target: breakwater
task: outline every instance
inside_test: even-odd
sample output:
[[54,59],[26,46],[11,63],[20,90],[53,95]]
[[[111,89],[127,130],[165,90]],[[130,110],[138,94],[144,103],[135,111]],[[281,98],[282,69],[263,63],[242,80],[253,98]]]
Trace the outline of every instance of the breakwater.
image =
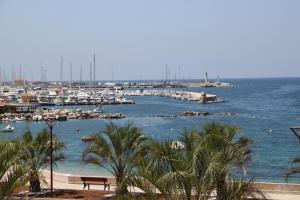
[[41,121],[45,120],[49,118],[54,118],[59,121],[65,121],[71,119],[120,119],[125,118],[125,115],[121,113],[103,113],[97,109],[93,110],[77,109],[69,109],[59,110],[50,109],[46,110],[39,110],[33,113],[5,113],[0,115],[0,121],[4,122],[8,122],[33,121]]
[[217,95],[203,92],[193,92],[181,90],[126,90],[124,91],[123,91],[122,95],[127,96],[156,96],[172,98],[181,100],[196,101],[202,103],[217,103],[224,102],[223,100],[218,98]]
[[150,116],[143,116],[143,115],[132,117],[127,117],[121,113],[100,113],[96,110],[74,109],[54,110],[48,109],[50,110],[43,110],[33,113],[28,113],[26,114],[22,113],[18,114],[14,113],[8,113],[0,114],[0,122],[6,122],[10,123],[10,122],[33,121],[42,121],[47,119],[50,117],[54,118],[59,121],[66,121],[72,119],[121,119],[126,118],[130,119],[137,118],[167,118],[188,117],[199,117],[203,116],[203,117],[211,115],[216,115],[231,116],[238,115],[238,113],[224,112],[217,113],[209,112],[189,111],[181,112],[173,115],[167,114],[162,114]]

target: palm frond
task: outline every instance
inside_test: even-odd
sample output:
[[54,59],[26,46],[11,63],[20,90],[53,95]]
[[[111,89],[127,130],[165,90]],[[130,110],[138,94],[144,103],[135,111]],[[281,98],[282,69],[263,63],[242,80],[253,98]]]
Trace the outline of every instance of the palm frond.
[[20,143],[10,142],[4,142],[0,141],[0,195],[0,199],[3,199],[9,195],[17,188],[24,185],[26,181],[26,168],[19,161],[18,155],[20,154]]

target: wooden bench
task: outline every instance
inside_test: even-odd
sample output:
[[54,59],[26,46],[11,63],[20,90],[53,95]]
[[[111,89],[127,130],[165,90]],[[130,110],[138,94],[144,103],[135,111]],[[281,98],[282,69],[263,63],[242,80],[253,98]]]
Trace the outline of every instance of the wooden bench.
[[90,185],[104,185],[104,191],[107,187],[109,191],[110,189],[110,185],[108,182],[107,184],[108,180],[109,179],[102,177],[80,177],[82,182],[83,182],[84,187],[83,188],[84,190],[86,186],[88,186],[88,190],[90,189]]

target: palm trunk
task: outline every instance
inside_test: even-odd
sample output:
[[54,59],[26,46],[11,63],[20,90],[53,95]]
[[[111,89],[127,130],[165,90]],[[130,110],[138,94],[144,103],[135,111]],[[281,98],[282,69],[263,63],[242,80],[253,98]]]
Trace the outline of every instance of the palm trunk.
[[225,178],[226,180],[226,175],[223,174],[218,178],[217,183],[216,189],[217,195],[217,200],[226,200],[226,194],[225,189],[226,185]]
[[121,173],[120,171],[116,177],[117,190],[116,191],[117,195],[124,195],[128,194],[127,184],[124,183],[124,180],[125,178],[122,170]]
[[35,180],[30,180],[30,192],[40,192],[41,190],[40,182],[39,179],[33,179]]
[[185,187],[184,185],[185,195],[185,199],[187,200],[191,200],[192,198],[192,187],[190,183],[188,182],[190,181],[185,181]]

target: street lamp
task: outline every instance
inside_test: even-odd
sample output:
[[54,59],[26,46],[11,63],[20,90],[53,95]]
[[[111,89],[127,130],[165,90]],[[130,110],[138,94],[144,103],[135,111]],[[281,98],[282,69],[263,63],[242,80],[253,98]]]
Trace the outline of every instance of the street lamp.
[[300,143],[300,126],[296,127],[292,127],[290,128],[292,131],[296,136],[299,140],[299,145]]
[[48,117],[45,121],[48,126],[48,127],[50,130],[50,141],[51,139],[50,144],[50,187],[51,197],[53,197],[53,128],[56,122],[54,117]]

